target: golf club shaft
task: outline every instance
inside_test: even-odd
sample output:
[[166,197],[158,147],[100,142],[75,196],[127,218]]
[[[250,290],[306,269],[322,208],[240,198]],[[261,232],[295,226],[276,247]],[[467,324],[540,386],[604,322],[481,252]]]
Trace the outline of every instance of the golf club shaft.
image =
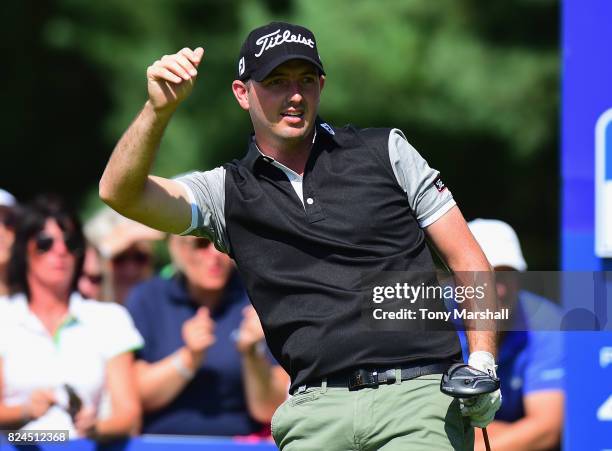
[[482,428],[482,431],[485,444],[486,451],[491,451],[490,444],[486,427]]

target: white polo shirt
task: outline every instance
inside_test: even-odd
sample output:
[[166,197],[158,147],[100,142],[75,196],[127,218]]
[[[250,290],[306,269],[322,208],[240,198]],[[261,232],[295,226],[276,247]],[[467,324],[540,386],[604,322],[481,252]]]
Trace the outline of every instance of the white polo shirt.
[[32,391],[36,389],[53,389],[59,404],[51,407],[44,416],[25,425],[23,429],[43,429],[68,430],[71,439],[77,438],[70,415],[66,411],[67,395],[63,384],[70,384],[82,399],[84,405],[98,409],[105,384],[105,371],[108,361],[119,354],[141,348],[144,342],[134,325],[126,309],[121,305],[84,299],[77,292],[70,296],[68,316],[52,337],[37,316],[32,313],[24,295],[15,295],[0,302],[0,357],[2,361],[2,401],[7,405],[19,405],[27,401]]

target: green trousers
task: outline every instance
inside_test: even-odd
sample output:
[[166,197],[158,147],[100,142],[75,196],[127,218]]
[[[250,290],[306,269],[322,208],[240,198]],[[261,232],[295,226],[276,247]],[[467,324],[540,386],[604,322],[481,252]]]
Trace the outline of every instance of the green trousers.
[[327,387],[325,381],[321,387],[310,388],[291,397],[278,408],[272,419],[272,435],[280,451],[344,451],[353,450],[416,451],[473,450],[474,433],[467,420],[461,416],[458,401],[441,393],[439,388],[441,375],[429,375],[406,381],[353,391],[343,388]]

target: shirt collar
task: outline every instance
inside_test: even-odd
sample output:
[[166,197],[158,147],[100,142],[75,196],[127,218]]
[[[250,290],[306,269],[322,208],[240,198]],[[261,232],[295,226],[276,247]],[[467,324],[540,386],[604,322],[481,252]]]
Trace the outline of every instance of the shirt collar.
[[[17,323],[38,328],[38,325],[41,325],[40,321],[29,308],[29,303],[26,295],[22,293],[19,293],[12,296],[9,300],[12,304],[13,313],[15,314],[15,319]],[[70,295],[69,302],[68,313],[63,323],[64,324],[75,322],[82,322],[83,318],[83,298],[79,293],[75,292]],[[35,322],[36,326],[32,326]]]
[[[270,164],[274,162],[274,159],[263,154],[258,147],[254,138],[254,134],[250,134],[249,138],[247,155],[245,157],[242,161],[243,165],[246,166],[249,171],[253,172],[258,161],[263,161]],[[336,133],[333,128],[319,117],[316,118],[313,140],[313,147],[319,143],[326,139],[332,139],[336,145],[340,145],[339,141],[336,138]]]
[[[73,292],[70,297],[69,302],[69,315],[75,320],[81,322],[83,318],[85,303],[85,299],[81,295],[81,294],[77,292]],[[103,302],[101,301],[95,301],[98,302]]]

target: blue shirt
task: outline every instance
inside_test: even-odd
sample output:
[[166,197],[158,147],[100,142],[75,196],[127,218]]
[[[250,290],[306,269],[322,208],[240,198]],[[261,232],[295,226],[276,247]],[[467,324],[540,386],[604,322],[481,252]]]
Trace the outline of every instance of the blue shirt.
[[[243,389],[240,354],[237,350],[233,339],[242,321],[242,310],[250,302],[239,280],[235,277],[228,286],[220,304],[210,315],[215,323],[216,342],[207,350],[205,359],[193,378],[175,400],[165,407],[144,417],[143,434],[220,435],[228,436],[245,435],[258,431],[263,427],[249,416]],[[189,297],[183,277],[177,276],[171,279],[153,278],[137,286],[131,293],[126,304],[137,328],[145,340],[145,346],[136,354],[137,358],[153,363],[171,354],[184,345],[181,331],[183,323],[194,315],[198,307]]]
[[[502,404],[494,419],[509,422],[515,421],[525,416],[523,398],[531,393],[547,390],[562,390],[564,374],[563,337],[561,332],[548,330],[551,324],[557,324],[552,318],[560,318],[560,309],[553,303],[532,293],[521,291],[514,315],[515,320],[514,331],[506,332],[499,348],[497,362],[497,374],[500,379],[502,396]],[[469,353],[465,332],[460,330],[459,334],[465,362]],[[547,324],[538,324],[539,318],[548,318]]]

